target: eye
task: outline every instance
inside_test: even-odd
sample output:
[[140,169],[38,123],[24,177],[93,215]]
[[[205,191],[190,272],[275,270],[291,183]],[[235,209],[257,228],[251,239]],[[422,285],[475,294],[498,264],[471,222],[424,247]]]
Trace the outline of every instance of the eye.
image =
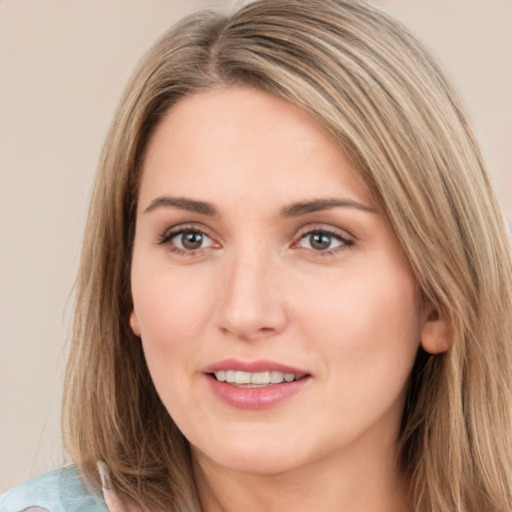
[[338,233],[335,233],[328,230],[313,230],[315,231],[310,231],[302,235],[297,245],[300,247],[312,250],[318,252],[322,252],[330,254],[344,248],[347,248],[353,245],[353,241],[349,240]]
[[173,236],[170,241],[174,243],[178,247],[182,249],[191,250],[195,250],[200,248],[210,240],[208,236],[203,233],[196,231],[184,231]]
[[163,245],[168,245],[170,250],[181,254],[190,253],[216,245],[214,242],[206,233],[197,229],[187,228],[180,228],[166,233],[159,242]]

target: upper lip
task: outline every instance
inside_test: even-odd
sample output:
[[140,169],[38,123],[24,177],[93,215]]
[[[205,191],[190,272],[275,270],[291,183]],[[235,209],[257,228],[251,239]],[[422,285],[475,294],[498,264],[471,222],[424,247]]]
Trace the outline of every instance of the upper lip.
[[292,374],[299,376],[311,375],[308,371],[299,368],[273,361],[267,360],[263,360],[247,361],[235,359],[227,359],[213,363],[202,369],[205,374],[211,374],[215,372],[224,370],[225,371],[231,370],[248,372],[249,373],[255,373],[269,371],[277,371]]

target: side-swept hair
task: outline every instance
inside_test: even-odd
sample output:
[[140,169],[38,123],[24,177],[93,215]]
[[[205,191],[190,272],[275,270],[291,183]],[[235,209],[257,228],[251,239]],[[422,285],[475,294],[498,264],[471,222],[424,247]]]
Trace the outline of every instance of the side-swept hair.
[[99,485],[95,464],[100,459],[110,468],[113,484],[147,509],[165,507],[175,511],[198,509],[196,484],[192,468],[190,448],[158,398],[147,368],[140,343],[128,327],[131,309],[130,266],[141,160],[151,134],[169,108],[183,97],[208,88],[248,85],[278,96],[308,112],[329,130],[356,170],[397,237],[415,275],[425,307],[450,321],[455,339],[447,353],[429,356],[420,350],[410,381],[397,448],[397,460],[410,483],[415,512],[510,512],[512,508],[512,357],[512,266],[506,230],[470,124],[458,98],[435,62],[405,28],[374,8],[356,0],[256,0],[228,15],[205,12],[193,15],[174,27],[147,53],[125,91],[103,149],[89,214],[78,280],[73,340],[65,385],[63,428],[66,449],[91,483]]

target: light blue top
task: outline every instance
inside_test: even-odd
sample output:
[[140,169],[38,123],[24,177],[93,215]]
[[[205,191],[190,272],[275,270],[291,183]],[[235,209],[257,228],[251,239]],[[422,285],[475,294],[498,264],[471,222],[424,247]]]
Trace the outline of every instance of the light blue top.
[[53,512],[109,512],[101,495],[87,488],[74,466],[68,466],[63,468],[43,475],[19,485],[4,494],[0,498],[0,512],[20,512],[34,507]]

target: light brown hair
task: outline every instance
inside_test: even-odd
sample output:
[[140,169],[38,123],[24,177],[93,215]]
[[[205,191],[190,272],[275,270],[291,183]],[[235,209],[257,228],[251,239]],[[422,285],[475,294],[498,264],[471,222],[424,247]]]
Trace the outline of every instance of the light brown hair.
[[95,462],[102,459],[110,469],[113,483],[148,509],[166,506],[177,512],[197,507],[197,493],[188,444],[161,403],[151,381],[140,343],[128,327],[131,309],[130,266],[141,159],[151,134],[169,108],[183,97],[208,88],[242,84],[262,89],[293,103],[323,123],[350,159],[399,240],[417,279],[425,307],[449,320],[454,332],[454,343],[448,352],[433,357],[420,350],[410,381],[396,457],[410,485],[416,512],[509,512],[512,508],[512,356],[512,265],[505,227],[472,130],[459,99],[433,59],[401,25],[367,4],[356,0],[258,0],[228,15],[199,12],[169,31],[147,54],[125,91],[104,146],[88,218],[78,282],[73,341],[66,379],[63,422],[65,444],[72,458],[93,484],[98,485]]

